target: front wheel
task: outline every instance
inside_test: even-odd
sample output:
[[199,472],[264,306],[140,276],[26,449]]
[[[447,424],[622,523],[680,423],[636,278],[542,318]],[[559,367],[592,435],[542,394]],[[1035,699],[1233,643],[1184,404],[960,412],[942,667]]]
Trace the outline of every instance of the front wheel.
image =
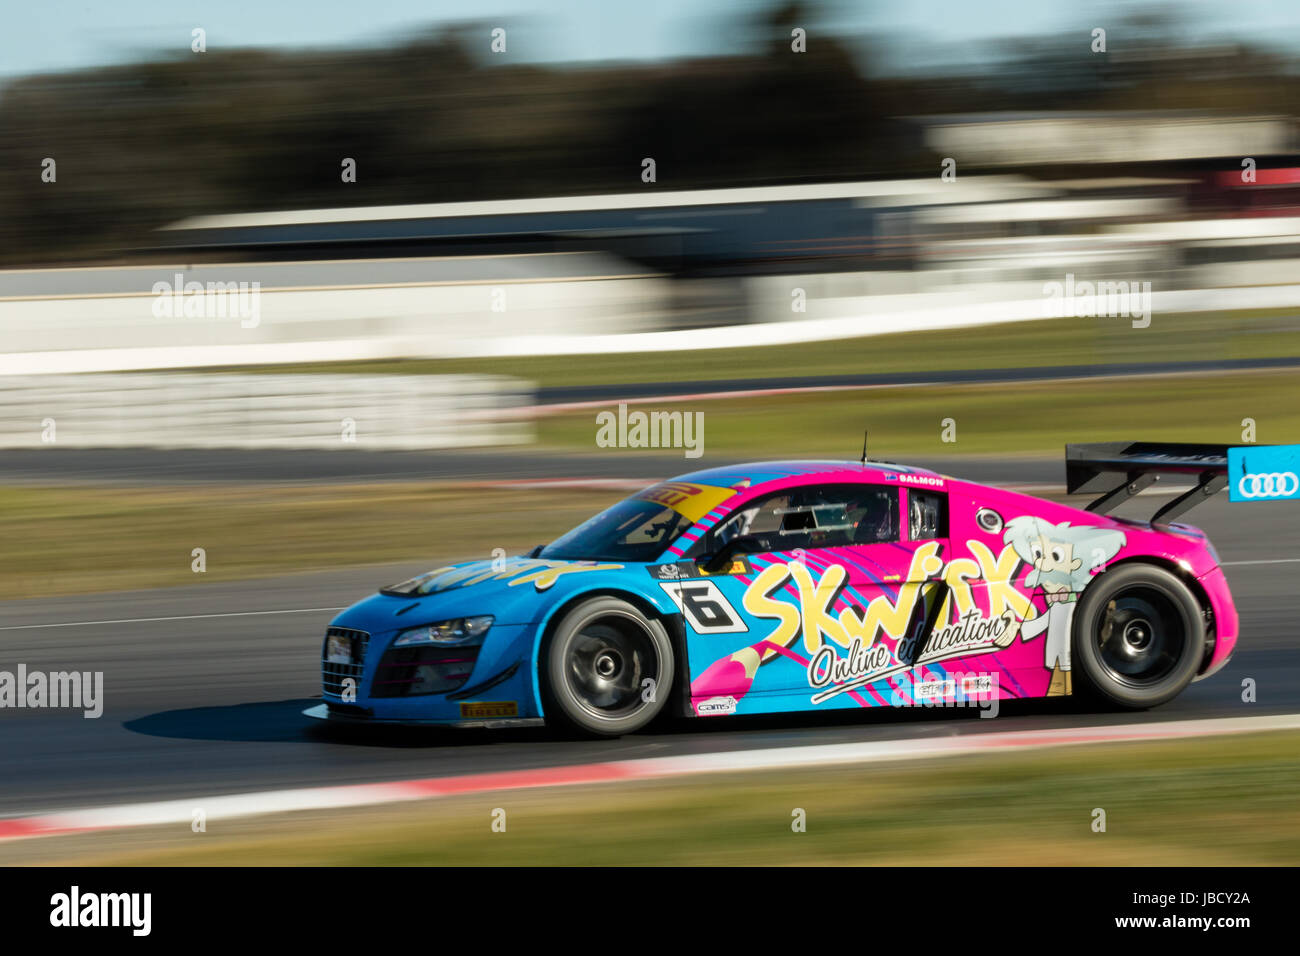
[[662,711],[672,689],[674,669],[673,646],[661,623],[644,615],[634,605],[610,596],[585,601],[564,615],[546,645],[541,660],[549,713],[585,733],[600,736],[616,736],[640,730]]
[[1120,707],[1139,709],[1159,705],[1175,697],[1192,681],[1203,658],[1205,643],[1204,624],[1200,604],[1185,584],[1173,574],[1154,565],[1131,564],[1103,572],[1085,590],[1075,611],[1073,631],[1073,657],[1082,677],[1083,688]]

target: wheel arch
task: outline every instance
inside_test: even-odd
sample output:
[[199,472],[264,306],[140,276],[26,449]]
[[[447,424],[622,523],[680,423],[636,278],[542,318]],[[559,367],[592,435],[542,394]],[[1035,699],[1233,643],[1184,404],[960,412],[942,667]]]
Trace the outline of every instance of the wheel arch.
[[[1202,660],[1198,666],[1197,674],[1204,673],[1213,657],[1216,637],[1213,606],[1208,593],[1198,579],[1175,560],[1156,555],[1135,555],[1106,564],[1106,570],[1137,565],[1148,565],[1160,568],[1172,574],[1184,584],[1195,598],[1201,609],[1205,643]],[[1092,587],[1093,582],[1105,575],[1103,572],[1094,576],[1087,587]]]
[[632,589],[606,585],[578,591],[555,603],[538,623],[532,651],[532,672],[533,690],[539,715],[545,716],[546,697],[542,685],[543,650],[560,622],[568,612],[580,604],[596,598],[611,597],[626,601],[650,619],[656,620],[664,627],[672,646],[674,661],[673,688],[665,710],[681,715],[690,711],[685,705],[690,696],[684,691],[689,685],[689,667],[687,659],[684,617],[678,610],[668,611],[645,594]]

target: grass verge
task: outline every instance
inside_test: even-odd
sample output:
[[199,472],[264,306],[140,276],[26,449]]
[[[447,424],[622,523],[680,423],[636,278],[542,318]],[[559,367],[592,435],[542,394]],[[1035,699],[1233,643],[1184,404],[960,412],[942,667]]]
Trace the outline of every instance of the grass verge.
[[[617,491],[470,488],[447,484],[385,482],[360,485],[79,486],[0,487],[0,537],[10,545],[0,550],[0,599],[159,587],[410,560],[438,561],[480,553],[487,559],[497,546],[515,554],[559,535],[626,493]],[[195,548],[204,549],[205,572],[192,570]]]
[[[1300,374],[1292,371],[1160,376],[1144,379],[1060,381],[1049,383],[880,388],[639,405],[629,409],[704,412],[704,458],[683,461],[683,471],[707,466],[710,456],[766,458],[797,457],[858,457],[863,429],[869,428],[872,454],[891,460],[961,454],[1061,455],[1065,443],[1136,438],[1164,441],[1241,442],[1243,418],[1255,420],[1260,442],[1277,443],[1300,440]],[[595,409],[544,417],[538,422],[537,439],[546,448],[592,452],[597,431]],[[956,442],[943,442],[944,423],[950,418],[955,426]]]
[[[1300,856],[1299,733],[1274,732],[1239,736],[1066,748],[1008,755],[995,754],[913,763],[722,775],[659,783],[513,792],[339,811],[290,814],[215,823],[198,835],[187,824],[0,844],[2,862],[77,865],[810,865],[1291,865]],[[806,811],[806,832],[792,832],[795,808]],[[492,832],[492,813],[505,810],[506,832]],[[1097,808],[1105,811],[1105,833],[1092,829]]]

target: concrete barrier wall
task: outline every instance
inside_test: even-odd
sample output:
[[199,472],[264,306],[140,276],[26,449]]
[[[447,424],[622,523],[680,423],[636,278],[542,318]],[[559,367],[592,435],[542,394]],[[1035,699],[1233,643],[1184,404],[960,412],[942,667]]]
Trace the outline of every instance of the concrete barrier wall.
[[511,408],[532,403],[532,384],[500,376],[341,375],[327,374],[112,373],[0,377],[0,448],[57,447],[302,448],[424,449],[509,444],[531,441],[531,425],[506,419]]
[[[668,279],[613,277],[617,264],[605,264],[606,278],[323,289],[261,289],[176,296],[139,294],[0,297],[0,375],[65,373],[349,360],[453,357],[474,353],[484,341],[530,336],[594,336],[655,330],[672,304]],[[209,267],[203,274],[220,274],[219,268]]]

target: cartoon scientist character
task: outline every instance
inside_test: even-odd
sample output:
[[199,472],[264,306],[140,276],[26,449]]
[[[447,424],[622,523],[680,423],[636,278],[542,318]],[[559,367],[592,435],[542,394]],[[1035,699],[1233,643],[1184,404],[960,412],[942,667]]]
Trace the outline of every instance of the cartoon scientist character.
[[1024,579],[1028,586],[1042,588],[1047,602],[1047,612],[1023,623],[1020,632],[1023,640],[1033,639],[1046,631],[1045,664],[1052,674],[1046,697],[1072,694],[1070,654],[1072,619],[1078,595],[1088,584],[1095,569],[1103,567],[1126,544],[1123,532],[1086,526],[1072,526],[1067,522],[1056,525],[1034,516],[1020,516],[1007,521],[1004,543],[1012,546],[1019,557],[1034,568]]

